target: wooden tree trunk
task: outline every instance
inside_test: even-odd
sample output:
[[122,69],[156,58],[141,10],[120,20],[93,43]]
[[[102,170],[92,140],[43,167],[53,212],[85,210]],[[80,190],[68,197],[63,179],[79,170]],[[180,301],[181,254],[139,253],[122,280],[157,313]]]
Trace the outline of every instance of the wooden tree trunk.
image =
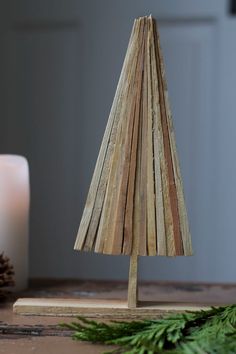
[[138,255],[135,253],[130,256],[130,265],[129,272],[128,291],[128,307],[131,308],[136,308],[138,303]]

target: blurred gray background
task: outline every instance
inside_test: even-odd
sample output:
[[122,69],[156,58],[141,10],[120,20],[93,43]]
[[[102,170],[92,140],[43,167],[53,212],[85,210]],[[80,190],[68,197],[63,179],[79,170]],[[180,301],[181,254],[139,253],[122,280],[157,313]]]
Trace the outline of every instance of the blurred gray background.
[[236,198],[236,69],[236,17],[230,14],[228,1],[220,0],[98,0],[68,0],[10,1],[0,2],[0,98],[0,153],[13,153],[25,155],[29,161],[31,177],[30,277],[121,279],[126,279],[128,272],[128,258],[79,253],[73,250],[74,243],[90,181],[119,76],[134,18],[151,14],[158,19],[165,61],[178,148],[184,182],[186,198],[195,255],[191,257],[170,259],[158,257],[146,257],[140,259],[140,277],[147,280],[154,279],[220,282],[235,282],[236,254],[235,202]]

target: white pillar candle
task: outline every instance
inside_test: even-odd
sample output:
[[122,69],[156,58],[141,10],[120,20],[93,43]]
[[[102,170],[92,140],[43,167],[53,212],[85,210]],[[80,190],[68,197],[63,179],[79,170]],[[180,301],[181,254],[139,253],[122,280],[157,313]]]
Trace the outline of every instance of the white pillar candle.
[[29,200],[30,196],[29,189],[29,173],[28,162],[24,157],[15,155],[0,155],[0,251],[10,258],[11,263],[14,267],[15,275],[15,290],[21,290],[27,288],[28,274],[28,238],[29,216]]

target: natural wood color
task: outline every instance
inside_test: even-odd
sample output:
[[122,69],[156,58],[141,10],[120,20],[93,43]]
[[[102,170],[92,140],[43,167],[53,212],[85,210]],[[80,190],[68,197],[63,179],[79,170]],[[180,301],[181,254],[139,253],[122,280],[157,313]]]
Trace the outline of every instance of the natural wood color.
[[[177,151],[174,130],[170,106],[169,101],[167,83],[165,72],[164,63],[163,57],[160,45],[160,39],[158,35],[157,46],[160,62],[161,74],[164,90],[164,99],[166,112],[166,116],[169,134],[170,140],[170,145],[172,158],[173,164],[172,162],[173,167],[175,183],[177,195],[178,211],[179,211],[180,225],[183,245],[184,255],[188,256],[192,254],[192,249],[191,238],[190,234],[187,213],[184,198],[182,177],[181,177],[179,161]],[[155,22],[153,26],[156,26]],[[158,34],[157,28],[156,33]]]
[[152,106],[153,122],[153,144],[154,160],[153,158],[154,165],[155,187],[155,203],[156,219],[157,241],[157,251],[159,255],[167,255],[167,245],[166,236],[169,232],[169,226],[165,227],[165,219],[167,211],[164,207],[169,205],[169,203],[165,204],[164,199],[166,195],[167,186],[164,181],[166,180],[165,175],[166,168],[164,160],[163,141],[163,137],[160,116],[160,106],[158,90],[157,69],[155,57],[155,52],[153,30],[152,24],[150,27],[151,36],[150,34],[150,51],[151,83]]
[[173,231],[173,227],[168,186],[168,178],[167,169],[164,152],[164,140],[161,119],[161,115],[159,93],[159,83],[157,69],[157,64],[155,54],[155,45],[152,22],[150,25],[150,62],[151,72],[150,76],[152,85],[151,84],[152,102],[153,124],[154,157],[155,184],[156,210],[157,232],[157,244],[158,254],[163,255],[172,255],[174,252],[174,247],[172,247]]
[[[140,27],[140,21],[136,20],[134,26],[134,32],[132,36],[131,34],[130,44],[127,51],[128,55],[127,56],[127,65],[125,65],[123,73],[123,79],[121,82],[121,90],[120,99],[117,103],[116,108],[116,114],[117,116],[115,128],[112,132],[109,144],[111,147],[107,166],[104,170],[104,180],[106,180],[106,183],[103,183],[104,187],[103,190],[103,196],[101,204],[100,202],[101,207],[99,210],[99,214],[97,218],[95,213],[95,220],[99,220],[99,224],[103,224],[104,216],[104,209],[101,217],[101,209],[103,205],[107,186],[107,181],[111,167],[113,154],[114,152],[117,135],[118,128],[118,124],[120,123],[121,118],[123,114],[123,109],[121,104],[126,98],[129,87],[130,77],[131,73],[126,69],[130,66],[134,59],[136,37]],[[103,252],[104,245],[105,241],[105,234],[98,231],[97,239],[95,246],[95,252]],[[100,230],[95,222],[94,224],[95,226],[93,230],[94,234],[97,229]],[[105,204],[110,202],[110,199],[105,199]]]
[[138,303],[138,258],[137,253],[130,255],[130,264],[129,273],[128,292],[128,307],[131,308],[136,308]]
[[[139,189],[137,192],[140,198],[138,207],[140,208],[140,216],[139,249],[138,254],[143,255],[147,255],[147,81],[147,76],[145,62],[146,51],[147,47],[147,43],[145,41],[144,46],[143,71],[143,78],[141,90],[142,90],[142,100],[140,120],[140,137],[139,141],[140,149],[140,164],[136,174],[141,176],[137,177],[139,181]],[[148,29],[146,24],[145,31],[145,37],[147,37]]]
[[[169,182],[168,167],[166,159],[166,152],[165,145],[166,137],[164,133],[163,128],[162,120],[163,110],[161,107],[163,103],[161,99],[160,90],[160,80],[158,67],[158,63],[156,53],[156,44],[153,23],[151,27],[152,33],[152,39],[153,47],[152,54],[152,65],[153,89],[154,87],[153,97],[158,97],[158,100],[154,101],[154,106],[156,110],[156,116],[154,122],[155,152],[154,156],[154,160],[157,168],[156,171],[157,175],[156,179],[158,184],[156,190],[162,192],[162,196],[158,199],[156,199],[156,206],[161,209],[161,201],[163,201],[163,207],[160,211],[161,215],[163,209],[164,221],[164,242],[159,241],[159,237],[157,233],[158,242],[163,245],[165,242],[165,247],[159,250],[158,247],[158,254],[162,255],[175,256],[174,233],[174,223],[171,206],[171,199],[169,187]],[[160,171],[158,166],[160,160]],[[162,219],[160,219],[161,223],[160,226],[162,226]],[[158,154],[159,156],[159,162],[158,159]],[[161,175],[157,174],[160,172]]]
[[[117,125],[120,118],[119,102],[122,101],[126,91],[127,81],[127,68],[130,64],[132,60],[131,55],[133,44],[133,40],[137,26],[137,21],[135,20],[132,31],[128,47],[121,74],[107,124],[102,143],[99,153],[89,190],[85,207],[81,220],[77,238],[75,245],[75,249],[82,249],[85,241],[92,216],[95,220],[91,225],[96,225],[100,217],[101,209],[103,202],[106,185],[108,167],[110,159],[113,153],[114,145],[112,137],[116,136]],[[92,227],[90,239],[95,238],[94,227]],[[86,250],[90,244],[91,247],[91,242],[87,242]]]
[[134,234],[134,227],[133,223],[134,217],[134,207],[135,201],[134,197],[135,187],[135,180],[137,167],[138,149],[138,140],[140,125],[140,104],[141,98],[142,74],[143,59],[144,51],[144,46],[142,42],[142,55],[140,55],[137,69],[136,78],[137,93],[135,102],[134,121],[133,133],[132,137],[131,146],[131,152],[130,163],[129,176],[127,190],[127,195],[125,211],[124,227],[123,248],[123,254],[131,254],[133,239],[138,236]]
[[42,299],[32,298],[20,298],[14,305],[13,310],[15,314],[22,315],[58,316],[82,316],[96,318],[103,318],[122,319],[127,318],[131,319],[138,318],[157,318],[170,313],[175,313],[205,309],[210,307],[208,306],[196,306],[193,304],[185,305],[187,304],[173,304],[149,302],[140,302],[138,307],[134,308],[129,308],[127,302],[119,300],[83,299],[69,299],[47,298]]
[[159,48],[157,46],[159,39],[155,27],[155,23],[153,23],[154,29],[154,39],[156,42],[155,48],[156,52],[157,69],[159,88],[159,94],[161,114],[161,120],[163,133],[164,151],[165,158],[167,167],[168,179],[169,197],[171,210],[173,230],[173,238],[175,250],[174,253],[176,255],[180,255],[183,253],[182,248],[182,242],[180,232],[180,224],[178,207],[177,198],[177,194],[175,182],[174,178],[173,163],[171,152],[169,132],[168,128],[166,110],[165,104],[164,89],[164,85],[163,81],[161,64]]
[[95,169],[74,249],[85,251],[92,251],[114,255],[124,254],[129,255],[160,255],[167,256],[188,255],[192,254],[191,241],[178,159],[162,56],[159,37],[154,19],[150,16],[137,19],[134,24],[123,67]]
[[[134,132],[135,120],[135,107],[137,94],[138,84],[140,80],[139,75],[141,75],[140,67],[142,63],[141,62],[142,55],[139,54],[143,52],[143,46],[144,38],[140,42],[140,46],[138,49],[138,55],[133,80],[133,84],[130,90],[130,99],[127,106],[131,108],[127,111],[127,117],[129,122],[127,131],[126,132],[126,138],[124,144],[124,153],[122,154],[123,166],[121,167],[120,186],[120,191],[116,211],[117,218],[115,224],[112,219],[112,223],[115,227],[114,228],[114,240],[113,244],[112,253],[117,254],[121,254],[121,249],[123,242],[124,231],[125,215],[125,211],[132,208],[132,202],[129,198],[127,200],[128,194],[129,179],[135,177],[133,176],[129,177],[130,168],[132,168],[131,164],[132,162],[132,141]],[[141,26],[142,34],[142,38],[144,29]],[[117,235],[120,235],[120,239],[119,237],[117,241]],[[114,200],[117,198],[114,196]]]
[[[135,77],[138,59],[138,55],[141,47],[140,41],[137,41],[129,85],[129,87],[126,98],[126,104],[123,103],[123,115],[127,118],[121,120],[118,130],[115,148],[112,161],[106,194],[106,199],[107,203],[105,203],[101,222],[99,226],[98,233],[103,234],[105,239],[103,253],[114,254],[120,254],[122,245],[124,216],[129,167],[131,146],[130,142],[132,134],[133,120],[134,115],[132,113],[134,108],[133,101]],[[141,23],[140,28],[139,35],[142,36],[143,26]]]
[[[139,254],[146,255],[146,245],[142,243],[143,238],[141,237],[142,235],[142,217],[143,219],[142,210],[141,187],[141,144],[138,144],[137,151],[136,163],[136,167],[134,192],[134,203],[133,226],[133,232],[132,247],[131,251],[134,253]],[[142,125],[140,120],[139,125],[138,139],[142,140],[141,139],[142,133]],[[140,103],[140,115],[141,117],[142,107],[142,103]]]
[[152,85],[151,74],[151,62],[150,64],[151,56],[150,49],[151,41],[150,20],[148,23],[148,34],[146,54],[145,58],[146,76],[146,88],[147,92],[145,96],[146,96],[147,108],[147,243],[148,255],[152,256],[156,255],[157,251],[157,238],[158,236],[156,230],[155,205],[155,191],[154,168],[154,162],[153,155],[154,157],[153,134],[153,101],[151,83]]

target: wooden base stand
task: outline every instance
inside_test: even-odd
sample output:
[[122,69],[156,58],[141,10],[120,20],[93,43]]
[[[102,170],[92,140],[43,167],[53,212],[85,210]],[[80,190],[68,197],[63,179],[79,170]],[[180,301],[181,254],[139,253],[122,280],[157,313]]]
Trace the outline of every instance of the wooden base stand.
[[150,318],[157,318],[167,314],[205,309],[209,308],[209,306],[181,303],[138,301],[138,255],[134,252],[130,258],[129,282],[128,287],[128,297],[127,301],[115,299],[70,299],[48,298],[22,298],[17,300],[13,307],[14,314],[27,315],[58,316],[82,316],[94,318],[119,319]]
[[127,302],[118,300],[88,299],[62,299],[44,298],[40,299],[34,298],[23,298],[17,300],[13,307],[14,314],[27,315],[60,316],[81,316],[97,318],[115,318],[119,319],[130,318],[130,319],[137,318],[157,318],[166,314],[204,309],[209,308],[209,306],[196,306],[192,304],[187,305],[185,304],[179,304],[147,302],[139,302],[136,308],[129,308]]

